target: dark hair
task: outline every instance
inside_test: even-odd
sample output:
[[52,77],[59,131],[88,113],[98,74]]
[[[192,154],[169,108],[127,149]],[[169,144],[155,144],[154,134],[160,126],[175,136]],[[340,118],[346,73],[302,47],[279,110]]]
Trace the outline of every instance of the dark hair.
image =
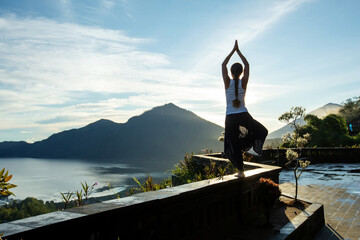
[[234,63],[231,67],[231,69],[230,69],[235,82],[235,94],[236,98],[232,103],[235,108],[241,107],[240,106],[240,100],[238,98],[238,88],[240,75],[241,75],[243,71],[243,67],[240,63],[236,62],[238,63]]

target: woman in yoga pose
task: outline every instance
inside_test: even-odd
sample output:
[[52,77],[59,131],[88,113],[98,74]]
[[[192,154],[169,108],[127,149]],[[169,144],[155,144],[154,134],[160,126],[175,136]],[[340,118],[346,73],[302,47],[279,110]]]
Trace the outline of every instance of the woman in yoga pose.
[[[239,171],[239,176],[244,177],[243,153],[247,151],[252,147],[255,152],[261,155],[264,142],[268,133],[267,129],[250,115],[245,105],[245,97],[249,76],[249,63],[240,51],[236,39],[234,47],[230,53],[225,59],[222,64],[222,73],[226,95],[226,113],[225,128],[224,151],[226,156]],[[238,62],[233,64],[230,69],[232,78],[230,78],[228,74],[227,65],[230,59],[236,51],[244,65],[244,67]]]

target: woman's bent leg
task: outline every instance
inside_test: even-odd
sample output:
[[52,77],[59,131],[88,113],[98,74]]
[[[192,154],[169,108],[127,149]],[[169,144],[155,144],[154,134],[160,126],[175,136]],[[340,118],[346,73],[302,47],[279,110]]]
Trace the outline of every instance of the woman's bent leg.
[[227,117],[226,115],[225,129],[224,150],[226,156],[239,171],[243,171],[244,169],[243,158],[242,154],[243,152],[241,148],[241,139],[239,139],[239,126],[238,122],[239,120],[238,116],[234,115],[228,115]]
[[254,135],[254,140],[253,147],[254,151],[260,155],[262,154],[262,148],[266,138],[268,134],[268,130],[260,123],[254,119],[253,127]]

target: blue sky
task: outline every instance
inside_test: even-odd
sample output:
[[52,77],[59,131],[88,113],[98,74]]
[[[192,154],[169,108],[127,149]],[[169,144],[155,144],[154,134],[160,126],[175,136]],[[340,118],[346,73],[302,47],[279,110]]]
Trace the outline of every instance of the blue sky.
[[[61,0],[57,1],[35,0],[0,0],[0,141],[9,140],[13,141],[24,140],[31,142],[44,139],[54,133],[68,129],[81,127],[101,118],[109,119],[120,123],[153,107],[171,102],[219,125],[224,125],[225,98],[220,65],[232,48],[234,40],[238,39],[240,48],[249,61],[251,68],[246,103],[251,114],[272,132],[284,125],[276,119],[284,112],[289,110],[291,106],[302,106],[311,111],[330,102],[340,103],[351,97],[359,96],[360,88],[360,2],[355,0],[257,0],[253,1],[167,0],[148,1],[132,0]],[[235,55],[229,63],[240,61]]]

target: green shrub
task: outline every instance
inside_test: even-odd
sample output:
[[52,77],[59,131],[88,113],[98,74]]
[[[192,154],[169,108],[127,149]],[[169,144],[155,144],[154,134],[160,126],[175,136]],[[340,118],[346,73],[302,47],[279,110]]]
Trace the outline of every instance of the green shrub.
[[[216,166],[216,162],[211,162],[210,165],[204,165],[198,164],[194,161],[193,154],[186,153],[184,159],[177,164],[172,171],[172,173],[176,179],[176,185],[184,184],[196,181],[200,181],[202,180],[209,179],[217,177],[221,178],[225,175],[229,174],[236,173],[236,170],[230,162],[224,166]],[[249,160],[251,158],[245,157]]]
[[130,188],[128,194],[128,195],[132,195],[136,193],[141,192],[155,191],[173,186],[170,178],[163,179],[161,183],[157,184],[158,183],[153,182],[153,178],[151,176],[147,176],[147,177],[144,182],[145,183],[140,183],[140,182],[137,178],[133,177],[134,181],[138,184],[138,187],[136,188]]
[[36,198],[29,197],[24,200],[20,201],[14,201],[10,203],[7,205],[0,207],[0,223],[2,223],[29,217],[38,215],[55,211],[59,210],[58,209],[54,202],[45,202],[41,200],[36,199]]
[[0,171],[0,195],[6,196],[13,195],[15,196],[9,189],[17,187],[18,186],[10,183],[9,182],[13,175],[8,175],[8,171],[5,172],[5,168]]

